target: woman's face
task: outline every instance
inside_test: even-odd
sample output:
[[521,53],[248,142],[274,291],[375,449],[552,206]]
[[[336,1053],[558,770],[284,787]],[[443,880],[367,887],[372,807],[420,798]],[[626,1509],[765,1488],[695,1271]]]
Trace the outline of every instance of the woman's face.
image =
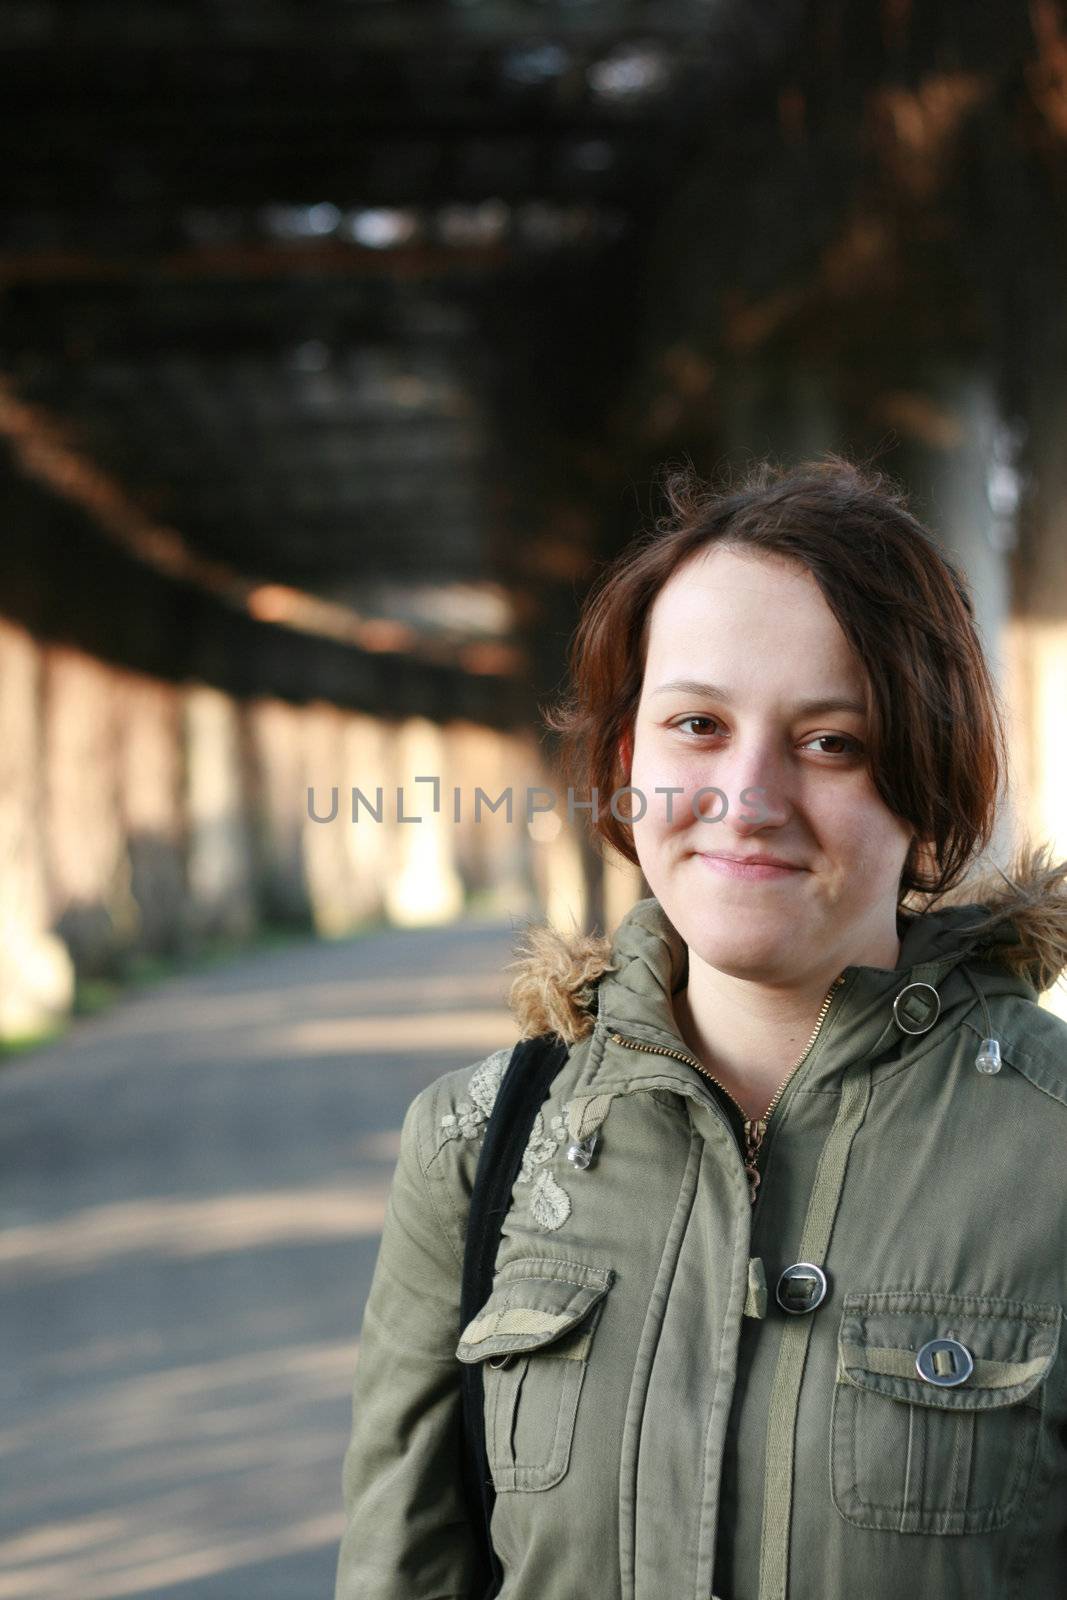
[[[801,980],[806,973],[858,964],[893,968],[899,951],[896,923],[898,884],[914,829],[890,812],[874,787],[866,760],[863,671],[811,573],[795,562],[717,546],[691,559],[662,589],[651,612],[645,674],[634,727],[630,781],[644,796],[648,807],[634,826],[634,843],[645,878],[674,926],[701,960],[730,975],[771,983]],[[719,855],[774,857],[790,864],[788,870],[752,872],[715,859]],[[706,786],[723,792],[697,795]],[[642,801],[632,796],[635,817]]]

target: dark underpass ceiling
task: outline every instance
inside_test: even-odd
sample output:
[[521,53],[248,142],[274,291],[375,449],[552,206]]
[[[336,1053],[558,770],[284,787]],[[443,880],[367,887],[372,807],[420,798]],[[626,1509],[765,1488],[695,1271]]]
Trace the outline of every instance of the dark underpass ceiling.
[[[791,72],[814,77],[830,61],[853,69],[839,104],[862,104],[864,66],[915,75],[931,63],[960,70],[1001,53],[1007,7],[822,4],[790,0],[676,0],[676,4],[459,0],[273,0],[7,0],[0,23],[4,80],[0,232],[0,432],[9,455],[8,605],[42,631],[74,637],[152,671],[208,671],[230,686],[304,696],[319,690],[387,711],[434,704],[497,722],[523,716],[542,683],[538,639],[567,632],[575,598],[616,531],[600,524],[604,501],[621,515],[620,464],[603,445],[620,425],[648,335],[639,311],[650,256],[670,248],[654,229],[695,171],[719,175],[724,196],[780,167],[799,111],[783,88]],[[847,192],[850,156],[842,151],[822,206],[808,206],[788,248],[810,251]],[[84,615],[94,540],[106,554],[111,623],[87,630]],[[145,623],[181,592],[202,646],[183,648],[190,629]],[[788,249],[761,268],[767,293],[790,266]],[[240,676],[222,637],[246,640]]]

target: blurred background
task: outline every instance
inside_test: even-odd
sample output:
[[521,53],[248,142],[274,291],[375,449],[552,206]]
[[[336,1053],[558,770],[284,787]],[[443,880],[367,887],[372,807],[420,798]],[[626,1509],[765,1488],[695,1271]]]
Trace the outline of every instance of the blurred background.
[[[654,474],[669,459],[717,474],[764,454],[795,461],[833,448],[878,459],[967,571],[1012,729],[1012,792],[990,855],[1003,863],[1024,834],[1067,847],[1067,16],[1055,0],[478,0],[6,0],[0,18],[0,504],[0,1462],[0,1600],[168,1596],[168,1600],[307,1600],[332,1593],[352,1363],[403,1111],[422,1084],[511,1040],[505,965],[525,919],[609,929],[644,890],[638,873],[593,851],[562,811],[526,818],[526,790],[559,783],[538,708],[558,692],[580,599],[604,561],[658,510]],[[515,809],[472,810],[511,787]]]

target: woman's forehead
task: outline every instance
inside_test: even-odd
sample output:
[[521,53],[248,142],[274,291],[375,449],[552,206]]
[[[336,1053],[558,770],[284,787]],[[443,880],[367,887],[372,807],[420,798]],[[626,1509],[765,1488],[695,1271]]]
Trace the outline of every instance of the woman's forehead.
[[730,551],[717,549],[678,570],[657,596],[649,616],[646,680],[651,672],[658,682],[677,677],[703,675],[723,684],[742,670],[749,676],[758,669],[763,675],[794,674],[803,665],[807,677],[813,667],[819,679],[830,673],[838,687],[854,688],[864,680],[864,672],[814,577],[799,564],[736,556]]
[[752,548],[717,544],[694,553],[673,571],[657,597],[656,603],[697,592],[711,596],[727,590],[736,593],[779,593],[784,596],[808,592],[821,599],[821,592],[812,573],[802,562],[773,552],[766,552]]

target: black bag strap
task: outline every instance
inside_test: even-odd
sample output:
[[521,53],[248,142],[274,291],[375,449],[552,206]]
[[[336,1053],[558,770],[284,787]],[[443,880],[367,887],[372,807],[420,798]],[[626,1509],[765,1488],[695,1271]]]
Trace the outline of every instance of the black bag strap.
[[[501,1081],[483,1137],[469,1208],[461,1285],[460,1326],[464,1328],[484,1304],[491,1291],[501,1230],[533,1124],[552,1082],[567,1060],[570,1048],[552,1032],[516,1044]],[[481,1564],[471,1593],[492,1600],[502,1586],[503,1572],[490,1540],[490,1520],[496,1497],[486,1451],[482,1362],[462,1363],[461,1380],[464,1435],[464,1483],[470,1519],[481,1545]]]

